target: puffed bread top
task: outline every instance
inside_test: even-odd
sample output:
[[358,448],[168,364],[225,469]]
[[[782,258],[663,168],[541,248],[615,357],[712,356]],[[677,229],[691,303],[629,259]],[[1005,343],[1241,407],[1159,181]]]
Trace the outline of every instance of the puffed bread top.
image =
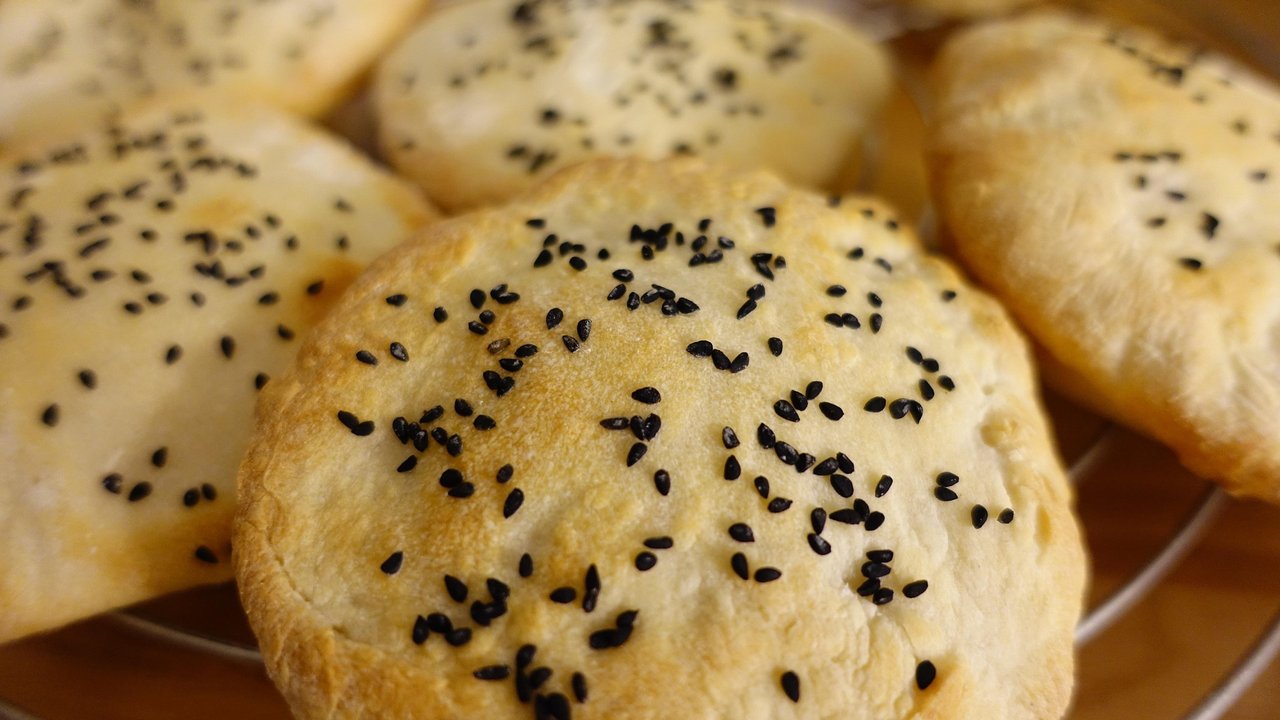
[[802,185],[828,186],[845,173],[887,92],[890,65],[884,52],[856,29],[817,11],[765,0],[617,0],[605,3],[582,0],[477,0],[434,11],[379,65],[375,93],[383,152],[402,173],[418,182],[440,206],[454,210],[503,201],[571,163],[600,156],[637,156],[655,160],[674,155],[698,155],[743,169],[766,168]]
[[975,28],[950,42],[937,62],[933,163],[939,205],[957,252],[971,271],[1003,299],[1052,360],[1047,376],[1081,400],[1170,445],[1189,468],[1239,494],[1280,502],[1280,177],[1280,95],[1275,86],[1216,56],[1166,41],[1145,30],[1113,27],[1063,14],[1045,14]]
[[[930,258],[884,204],[867,198],[826,199],[791,189],[769,176],[707,169],[700,161],[600,161],[565,171],[511,205],[439,223],[375,263],[306,344],[289,376],[266,388],[255,439],[241,471],[235,559],[241,594],[270,673],[299,717],[574,718],[1057,718],[1067,706],[1072,682],[1072,635],[1081,605],[1085,565],[1070,494],[1037,402],[1026,348],[1000,308],[942,261]],[[361,350],[378,355],[377,366],[358,361]]]
[[343,143],[277,112],[250,107],[192,110],[188,104],[164,104],[128,112],[120,122],[26,142],[0,157],[0,548],[0,642],[161,594],[230,577],[229,546],[235,471],[249,436],[257,388],[283,370],[306,332],[364,265],[433,216],[413,187],[385,175]]
[[5,0],[0,3],[0,144],[11,143],[16,136],[43,132],[52,124],[95,122],[140,99],[201,89],[315,116],[337,103],[368,64],[426,6],[426,0],[227,0]]

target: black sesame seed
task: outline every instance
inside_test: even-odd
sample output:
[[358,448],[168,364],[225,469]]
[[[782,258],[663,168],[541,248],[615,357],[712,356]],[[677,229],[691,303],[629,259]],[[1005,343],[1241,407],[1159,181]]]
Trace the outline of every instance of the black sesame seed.
[[745,370],[749,365],[750,359],[748,353],[744,351],[735,356],[729,365],[729,371],[735,374]]
[[1006,525],[1012,523],[1015,517],[1014,512],[1011,508],[1006,508],[999,514],[997,518],[999,522]]
[[821,507],[812,509],[810,516],[811,525],[814,533],[821,534],[825,528],[827,517],[827,513]]
[[647,446],[641,442],[635,442],[630,448],[627,454],[626,463],[628,467],[634,466],[647,452]]
[[407,351],[401,343],[397,342],[392,342],[389,346],[389,353],[396,359],[402,362],[407,362],[409,358]]
[[563,311],[558,308],[553,308],[546,313],[546,327],[549,329],[553,329],[560,324],[563,319],[564,315]]
[[711,354],[713,365],[716,369],[722,370],[726,370],[730,369],[732,362],[724,352],[718,349],[714,349]]
[[781,356],[783,349],[783,344],[782,340],[776,337],[771,337],[768,341],[768,346],[772,354],[776,357]]
[[865,521],[865,527],[867,531],[875,531],[884,524],[885,516],[882,512],[876,511],[868,514]]
[[943,487],[951,487],[957,484],[960,479],[955,473],[945,471],[938,474],[935,481],[938,486]]
[[366,350],[360,350],[355,354],[355,358],[360,362],[369,365],[374,366],[378,364],[378,360],[373,354]]
[[937,499],[944,502],[948,502],[956,500],[958,497],[957,493],[946,487],[936,487],[934,490],[934,494]]
[[480,309],[484,304],[486,300],[486,295],[481,289],[472,289],[469,294],[469,300],[471,305],[476,309]]
[[504,503],[503,512],[504,518],[509,518],[517,512],[521,506],[524,500],[524,493],[518,488],[514,488],[508,495]]
[[891,570],[888,566],[880,562],[870,561],[863,564],[861,568],[861,572],[864,577],[877,579],[882,578],[890,574]]
[[789,699],[793,702],[798,703],[800,698],[800,681],[796,673],[792,671],[786,671],[781,676],[781,685],[784,692]]
[[233,357],[235,350],[235,344],[234,339],[228,336],[225,336],[220,339],[219,343],[221,352],[227,359],[231,359]]
[[665,496],[669,493],[671,485],[671,479],[669,474],[665,469],[660,469],[654,473],[654,483],[655,487],[660,494]]
[[784,441],[778,441],[774,447],[775,453],[781,462],[785,464],[794,466],[797,462],[799,456],[794,447]]
[[915,674],[915,679],[917,687],[921,690],[927,689],[935,680],[937,673],[936,669],[931,661],[925,660],[917,666]]
[[784,512],[790,508],[793,502],[789,499],[780,497],[776,497],[768,503],[767,508],[769,512],[775,514]]
[[577,598],[577,593],[575,589],[571,587],[561,587],[552,591],[548,598],[553,602],[561,604],[568,604],[573,602]]
[[924,580],[919,580],[907,584],[902,588],[902,592],[905,597],[912,599],[921,595],[928,589],[928,582]]
[[974,505],[971,511],[971,518],[973,526],[977,529],[981,529],[988,520],[989,514],[986,508],[981,505]]
[[416,619],[413,626],[411,636],[412,642],[416,645],[422,645],[427,639],[430,632],[427,619],[420,615]]
[[453,576],[446,574],[444,577],[444,583],[446,590],[449,595],[455,602],[462,603],[467,599],[469,592],[468,588],[464,582]]
[[772,567],[765,567],[756,570],[754,574],[754,579],[759,583],[767,583],[779,579],[782,575],[781,571]]
[[760,217],[765,227],[773,227],[776,222],[776,210],[772,207],[762,207],[755,210]]
[[867,401],[864,406],[864,410],[875,413],[882,412],[888,403],[884,397],[876,396]]
[[407,473],[413,470],[416,466],[418,459],[415,455],[410,455],[398,465],[397,470],[398,473]]
[[490,325],[494,322],[496,315],[490,310],[485,310],[478,314],[478,318],[485,326]]
[[634,400],[647,404],[655,404],[661,402],[661,394],[655,387],[645,386],[634,391],[631,395]]
[[449,490],[448,495],[454,498],[464,499],[469,497],[474,494],[475,489],[473,484],[468,482],[464,482]]
[[943,388],[949,392],[954,390],[955,386],[954,381],[948,376],[939,376],[938,381]]
[[854,489],[852,481],[846,476],[838,474],[832,474],[829,479],[830,485],[837,494],[844,498],[852,497],[854,493]]
[[403,551],[395,551],[388,556],[380,565],[380,570],[387,575],[394,575],[401,569],[403,561]]
[[590,613],[595,609],[599,594],[602,586],[596,566],[593,564],[588,567],[584,577],[584,593],[582,607],[584,611]]
[[740,442],[735,432],[732,427],[726,426],[722,430],[722,440],[723,446],[727,449],[733,449],[739,446]]
[[728,533],[732,539],[739,542],[748,543],[754,542],[754,534],[750,526],[744,523],[735,523],[728,528]]
[[686,351],[690,354],[696,357],[706,357],[710,356],[714,349],[712,343],[706,340],[702,340],[691,343],[686,347]]
[[533,267],[543,267],[550,264],[554,258],[553,254],[548,249],[542,249],[536,257],[533,263]]
[[443,323],[448,317],[448,312],[442,307],[437,306],[433,311],[433,319],[438,323]]
[[791,422],[799,422],[800,419],[795,409],[791,404],[785,400],[779,400],[773,404],[773,411],[780,417]]
[[820,476],[826,476],[834,474],[839,468],[837,460],[832,456],[818,463],[813,469],[814,474]]
[[167,461],[167,447],[161,447],[152,452],[150,461],[153,466],[157,468],[163,468]]
[[875,487],[874,494],[878,499],[888,493],[892,486],[893,482],[893,477],[886,475],[882,475]]
[[893,600],[894,594],[893,590],[888,588],[879,588],[872,595],[874,605],[883,605],[887,604]]
[[473,676],[478,679],[488,681],[503,680],[509,677],[510,673],[510,668],[506,665],[493,665],[479,668],[473,672]]
[[724,480],[735,481],[741,476],[741,468],[739,462],[735,456],[731,455],[725,460],[723,471]]
[[854,509],[846,508],[829,513],[829,519],[839,522],[843,524],[854,525],[860,524],[864,520],[863,516]]
[[636,555],[634,562],[637,570],[644,572],[653,568],[657,562],[657,557],[651,552],[643,551]]
[[51,404],[42,411],[41,418],[42,423],[49,427],[55,427],[58,423],[60,415],[58,404]]
[[746,317],[757,308],[757,302],[749,298],[738,310],[735,317],[740,320]]
[[586,269],[587,265],[586,261],[581,256],[571,256],[568,262],[572,268],[578,271],[582,271]]
[[757,429],[757,439],[762,448],[768,449],[774,447],[776,443],[776,437],[772,429],[763,423],[760,423]]
[[183,494],[182,501],[184,506],[191,507],[195,505],[199,502],[200,496],[199,491],[193,488],[188,490]]
[[736,552],[731,558],[731,567],[735,574],[742,579],[746,580],[750,578],[747,557],[742,552]]
[[458,628],[445,633],[445,640],[450,646],[457,647],[463,646],[471,640],[472,632],[469,628]]
[[795,465],[796,473],[803,473],[813,466],[817,459],[812,455],[808,453],[800,453],[796,456]]
[[534,568],[532,557],[527,553],[523,553],[519,561],[518,572],[521,578],[527,578],[532,575]]
[[1195,258],[1185,257],[1179,259],[1179,263],[1184,267],[1190,270],[1197,271],[1203,268],[1203,262]]
[[476,416],[473,422],[473,425],[477,430],[484,431],[490,430],[496,427],[496,421],[488,415],[481,414]]
[[219,561],[214,552],[206,546],[200,545],[194,550],[194,557],[202,562],[209,564],[217,564]]

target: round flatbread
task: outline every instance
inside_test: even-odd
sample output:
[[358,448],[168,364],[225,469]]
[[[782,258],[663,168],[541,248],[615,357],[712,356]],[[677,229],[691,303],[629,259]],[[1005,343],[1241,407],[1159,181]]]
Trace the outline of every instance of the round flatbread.
[[247,442],[257,390],[287,365],[306,331],[369,260],[404,238],[432,215],[413,188],[380,172],[346,145],[274,111],[250,108],[205,110],[166,105],[130,113],[123,121],[25,144],[0,157],[0,548],[0,641],[33,632],[162,593],[230,577],[229,542],[236,467]]
[[[235,556],[242,597],[270,672],[299,717],[548,718],[1060,717],[1072,686],[1072,634],[1081,605],[1085,566],[1070,495],[1037,402],[1026,350],[999,307],[922,249],[887,206],[866,198],[827,199],[794,190],[767,175],[712,171],[693,159],[656,163],[605,160],[566,171],[512,205],[439,224],[374,264],[305,346],[293,371],[263,397],[256,436],[241,472]],[[401,307],[383,301],[392,292],[409,297]]]
[[142,98],[202,88],[314,116],[336,103],[375,56],[425,6],[425,0],[184,0],[5,0],[0,3],[0,144],[54,123],[94,121]]
[[1280,191],[1279,94],[1274,86],[1214,56],[1166,41],[1144,30],[1116,28],[1066,15],[1050,14],[980,27],[955,38],[938,63],[933,161],[942,214],[967,267],[1002,298],[1052,358],[1052,378],[1079,399],[1171,446],[1189,468],[1237,493],[1280,502]]
[[833,183],[845,172],[888,89],[889,64],[883,51],[855,29],[817,11],[761,0],[706,0],[693,4],[646,0],[597,3],[584,0],[479,0],[441,9],[428,16],[379,67],[374,88],[382,146],[389,160],[447,210],[503,201],[538,182],[554,170],[596,156],[634,156],[655,159],[676,155],[699,155],[742,168],[766,167],[796,182],[819,187]]

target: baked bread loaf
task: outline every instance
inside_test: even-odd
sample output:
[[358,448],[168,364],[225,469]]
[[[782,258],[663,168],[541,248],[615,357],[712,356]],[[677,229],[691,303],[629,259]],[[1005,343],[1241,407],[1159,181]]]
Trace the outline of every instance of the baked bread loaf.
[[1002,298],[1054,361],[1049,377],[1082,401],[1168,444],[1192,471],[1223,483],[1231,492],[1280,502],[1280,196],[1274,188],[1280,168],[1280,95],[1274,86],[1210,54],[1170,43],[1144,30],[1112,27],[1065,14],[1046,14],[974,28],[949,43],[938,62],[933,163],[939,205],[957,252],[972,272]]
[[247,108],[199,111],[167,104],[131,112],[119,122],[28,142],[0,157],[0,548],[0,641],[21,636],[162,593],[231,577],[229,546],[235,472],[249,436],[256,391],[286,366],[307,330],[367,262],[432,216],[415,189],[386,175],[338,141],[274,111]]
[[693,4],[661,0],[477,0],[433,11],[380,65],[375,80],[375,104],[384,154],[400,172],[418,182],[441,207],[454,210],[506,200],[568,164],[599,156],[637,156],[654,160],[677,155],[699,155],[740,168],[768,168],[801,185],[824,186],[837,181],[856,155],[859,141],[888,91],[889,63],[883,51],[855,29],[821,12],[764,0],[702,0]]
[[426,0],[161,0],[5,0],[0,3],[0,145],[26,132],[41,132],[53,123],[94,121],[138,99],[199,88],[216,91],[310,115],[317,115],[336,103],[373,58],[424,7]]
[[826,200],[761,174],[738,175],[682,161],[596,161],[565,171],[507,207],[445,221],[374,263],[306,344],[290,374],[267,387],[241,476],[235,559],[241,596],[272,676],[299,717],[518,718],[1060,717],[1071,693],[1073,629],[1081,607],[1084,561],[1070,495],[1036,399],[1027,350],[999,307],[941,261],[928,257],[887,206],[864,197]]

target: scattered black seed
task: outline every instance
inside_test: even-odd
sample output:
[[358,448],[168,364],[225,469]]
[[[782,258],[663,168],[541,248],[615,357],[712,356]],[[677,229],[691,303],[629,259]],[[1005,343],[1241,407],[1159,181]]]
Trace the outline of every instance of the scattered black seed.
[[445,633],[445,640],[450,646],[457,647],[463,646],[471,640],[472,632],[469,628],[458,628]]
[[988,520],[989,514],[986,508],[981,505],[974,505],[971,511],[971,518],[973,526],[977,529],[981,529]]
[[956,500],[958,497],[957,493],[949,488],[940,486],[934,489],[934,494],[937,499],[944,502],[948,502]]
[[396,359],[402,362],[407,362],[409,358],[407,351],[401,343],[397,342],[392,342],[389,346],[389,353]]
[[503,512],[504,518],[509,518],[517,512],[521,506],[524,500],[524,493],[518,488],[514,488],[508,495],[504,503]]
[[1219,219],[1214,215],[1205,211],[1202,215],[1201,232],[1210,240],[1215,238],[1218,229],[1220,225]]
[[843,498],[848,498],[853,496],[854,492],[854,487],[852,481],[846,476],[838,474],[834,474],[829,477],[830,484],[834,491]]
[[654,473],[654,483],[655,487],[660,494],[664,496],[668,495],[671,485],[671,479],[669,474],[665,469],[660,469]]
[[416,645],[421,645],[426,641],[430,632],[427,619],[419,614],[415,620],[412,630],[411,636],[412,642]]
[[792,671],[786,671],[781,676],[781,687],[788,698],[794,703],[798,703],[800,699],[800,680],[796,673]]
[[770,490],[769,480],[763,476],[757,476],[753,482],[755,488],[758,494],[764,499],[768,499]]
[[915,674],[915,679],[917,686],[920,690],[926,690],[935,680],[937,673],[936,669],[931,661],[926,660],[918,664]]
[[464,482],[449,490],[447,494],[451,497],[462,499],[469,497],[474,494],[475,489],[473,484],[468,482]]
[[630,448],[627,455],[626,462],[627,466],[630,467],[636,464],[644,456],[647,451],[647,446],[641,442],[635,442]]
[[776,357],[781,356],[783,349],[783,344],[782,340],[776,337],[771,337],[768,341],[768,346],[772,355]]
[[378,364],[378,360],[373,354],[366,350],[360,350],[355,354],[355,358],[360,362],[368,365],[375,366]]
[[417,456],[410,455],[398,465],[397,470],[398,473],[407,473],[413,470],[416,466],[418,460]]
[[875,413],[883,411],[887,405],[887,402],[885,398],[879,396],[869,399],[864,406],[864,410]]
[[568,604],[573,602],[577,598],[577,593],[575,589],[571,587],[561,587],[552,591],[548,598],[552,601],[561,604]]
[[532,557],[527,553],[523,553],[519,561],[518,572],[521,578],[527,578],[532,575],[534,568]]
[[748,543],[755,542],[754,534],[751,528],[744,523],[735,523],[728,528],[728,533],[732,539],[739,542]]
[[731,568],[737,576],[744,580],[748,580],[750,576],[747,558],[742,552],[736,552],[731,558]]
[[214,552],[206,546],[200,544],[194,552],[194,557],[202,562],[209,564],[217,564],[219,561]]
[[905,597],[912,599],[921,595],[928,589],[928,582],[924,580],[919,580],[907,584],[902,588],[902,592]]
[[831,552],[831,548],[830,543],[816,533],[810,533],[807,537],[808,542],[812,550],[817,554],[821,556],[825,556]]
[[445,308],[437,306],[433,311],[433,319],[438,323],[442,323],[448,318],[448,314]]
[[757,429],[757,438],[760,445],[766,449],[773,448],[776,443],[776,438],[773,430],[763,423],[760,423]]
[[740,442],[735,432],[732,427],[726,426],[722,430],[722,440],[723,446],[727,449],[733,449],[739,446]]
[[820,476],[826,476],[834,474],[840,467],[835,457],[830,457],[816,464],[813,470],[814,474]]
[[739,462],[735,456],[731,455],[725,461],[723,472],[724,480],[735,481],[741,476],[741,468]]
[[183,495],[182,501],[184,506],[189,507],[196,505],[199,501],[200,496],[198,490],[193,488],[186,491]]
[[874,531],[883,525],[885,519],[885,515],[877,510],[868,514],[865,521],[865,527],[867,531]]
[[893,478],[887,475],[882,475],[880,479],[877,483],[874,492],[875,497],[879,498],[888,493],[892,486],[893,482]]
[[223,336],[219,342],[220,350],[226,359],[230,359],[233,357],[235,350],[235,344],[234,339],[228,336]]
[[643,551],[635,556],[635,567],[642,572],[652,569],[657,564],[657,557],[651,552]]
[[706,357],[710,356],[714,349],[712,343],[706,340],[700,340],[689,344],[686,349],[688,353],[697,357]]
[[864,519],[863,515],[855,510],[850,508],[844,508],[833,512],[828,515],[829,519],[842,523],[842,524],[855,525],[862,523]]
[[768,511],[775,514],[784,512],[790,508],[793,502],[790,499],[779,497],[772,499],[767,506]]
[[762,221],[766,227],[773,227],[776,222],[776,210],[772,207],[761,207],[756,210],[756,213],[761,217]]
[[510,673],[510,668],[506,665],[491,665],[475,670],[473,676],[478,679],[490,681],[499,680],[503,680],[509,677]]
[[998,515],[997,520],[1001,523],[1006,525],[1012,523],[1014,519],[1014,511],[1010,508],[1006,508]]
[[403,561],[403,551],[396,551],[389,555],[380,565],[380,570],[387,575],[394,575],[401,569]]
[[782,574],[780,570],[772,567],[766,567],[755,570],[754,579],[759,583],[766,583],[771,582],[780,578]]
[[447,592],[454,601],[460,603],[465,602],[468,596],[469,592],[467,585],[459,579],[451,575],[446,574],[444,577],[444,584]]
[[773,411],[780,417],[791,422],[799,422],[800,419],[793,405],[785,400],[779,400],[773,404]]
[[960,480],[959,476],[951,472],[944,471],[944,472],[938,474],[935,480],[936,484],[941,487],[951,487],[957,484]]
[[634,400],[647,404],[655,404],[661,402],[661,394],[656,388],[647,386],[634,390],[631,395]]
[[582,607],[584,611],[590,613],[595,609],[599,594],[602,586],[596,566],[592,564],[588,568],[585,574],[584,581],[584,593]]
[[153,466],[157,468],[163,468],[167,462],[167,447],[161,447],[152,452],[150,461]]
[[51,404],[44,409],[41,415],[41,419],[42,423],[49,427],[54,427],[58,424],[60,413],[59,408],[57,404]]
[[562,322],[564,315],[563,311],[558,308],[551,308],[546,315],[546,327],[549,329],[553,329]]
[[587,342],[591,332],[592,324],[589,319],[583,319],[578,322],[576,329],[578,337],[581,342]]

